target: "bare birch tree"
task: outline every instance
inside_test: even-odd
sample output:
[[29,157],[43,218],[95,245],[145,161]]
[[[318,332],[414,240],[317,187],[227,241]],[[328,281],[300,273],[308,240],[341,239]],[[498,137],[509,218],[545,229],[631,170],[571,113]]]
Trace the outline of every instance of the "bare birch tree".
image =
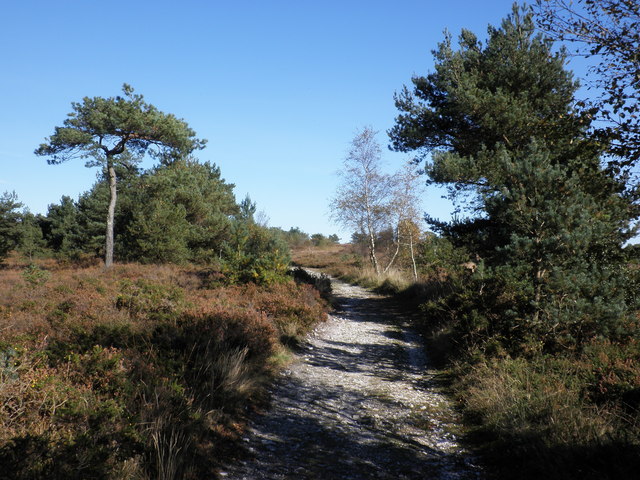
[[335,195],[331,201],[330,206],[332,219],[338,224],[346,228],[353,229],[367,238],[369,258],[373,268],[378,276],[381,272],[376,252],[376,238],[381,229],[389,224],[389,216],[391,209],[391,200],[393,191],[391,177],[381,171],[381,148],[375,137],[377,132],[366,126],[351,142],[351,147],[343,163],[343,169],[337,173],[341,180]]

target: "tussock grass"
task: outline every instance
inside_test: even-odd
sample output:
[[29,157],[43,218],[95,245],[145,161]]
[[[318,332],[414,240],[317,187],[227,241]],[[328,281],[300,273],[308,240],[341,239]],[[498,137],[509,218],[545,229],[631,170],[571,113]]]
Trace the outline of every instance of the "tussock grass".
[[629,479],[636,478],[640,462],[640,417],[636,406],[623,402],[594,402],[594,367],[589,358],[548,357],[487,359],[472,366],[464,365],[457,372],[456,391],[470,426],[473,440],[499,478],[512,479],[591,479],[602,478]]

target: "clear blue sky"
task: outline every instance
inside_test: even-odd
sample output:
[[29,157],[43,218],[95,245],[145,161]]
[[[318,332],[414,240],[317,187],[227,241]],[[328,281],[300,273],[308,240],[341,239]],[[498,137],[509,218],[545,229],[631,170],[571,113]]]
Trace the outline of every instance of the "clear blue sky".
[[[79,101],[85,96],[118,96],[123,83],[128,83],[159,109],[184,119],[209,144],[197,157],[217,163],[227,181],[235,184],[238,201],[248,193],[270,219],[270,225],[287,229],[296,226],[309,233],[338,233],[346,240],[349,235],[330,223],[327,204],[337,185],[336,173],[356,131],[367,125],[379,130],[382,146],[388,145],[386,134],[397,116],[392,96],[416,74],[425,74],[433,68],[431,53],[447,28],[456,36],[463,26],[484,37],[488,23],[496,25],[510,12],[512,0],[276,1],[121,1],[59,0],[7,2],[2,6],[0,98],[0,191],[15,191],[20,201],[34,213],[45,213],[49,204],[58,202],[63,194],[75,199],[95,182],[97,169],[84,167],[82,159],[51,167],[32,152],[66,117],[72,101]],[[437,217],[448,218],[451,208],[436,191],[429,190],[424,197],[424,210]],[[384,161],[392,171],[409,157],[384,150]]]

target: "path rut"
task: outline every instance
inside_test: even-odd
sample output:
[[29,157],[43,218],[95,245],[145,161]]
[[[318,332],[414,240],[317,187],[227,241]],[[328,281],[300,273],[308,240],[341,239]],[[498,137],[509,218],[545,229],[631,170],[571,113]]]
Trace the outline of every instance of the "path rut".
[[311,334],[294,361],[273,386],[271,407],[251,423],[243,443],[247,450],[246,459],[219,472],[222,478],[239,480],[280,479],[357,480],[366,479],[479,479],[483,476],[471,457],[458,444],[455,436],[456,418],[446,399],[437,389],[437,373],[429,369],[419,338],[383,298],[362,289],[333,280],[333,290],[339,305],[337,311]]

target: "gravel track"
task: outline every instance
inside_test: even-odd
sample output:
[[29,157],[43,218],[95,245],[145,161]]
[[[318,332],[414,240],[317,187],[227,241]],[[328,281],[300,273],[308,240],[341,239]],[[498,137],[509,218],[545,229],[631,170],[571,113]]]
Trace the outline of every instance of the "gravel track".
[[333,290],[339,304],[338,310],[316,329],[299,351],[295,360],[282,374],[272,389],[272,402],[270,408],[254,420],[243,440],[247,451],[244,460],[219,472],[222,478],[241,480],[280,479],[356,480],[365,479],[482,479],[481,471],[455,440],[456,419],[446,399],[437,389],[437,373],[429,369],[419,338],[384,299],[361,288],[333,280]]

